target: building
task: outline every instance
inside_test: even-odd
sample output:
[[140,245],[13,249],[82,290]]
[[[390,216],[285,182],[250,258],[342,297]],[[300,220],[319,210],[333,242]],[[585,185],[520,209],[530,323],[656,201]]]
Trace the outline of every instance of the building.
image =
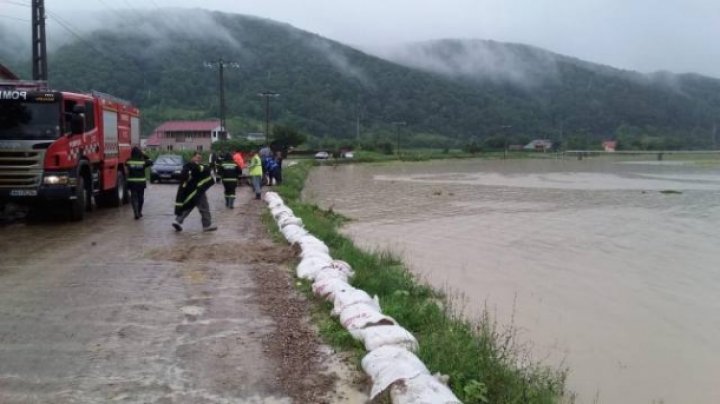
[[261,132],[249,132],[251,133],[247,133],[246,139],[249,141],[257,143],[263,143],[267,140],[266,139],[265,133]]
[[527,150],[541,151],[543,152],[547,151],[552,150],[553,146],[553,142],[548,139],[536,139],[524,146],[524,149]]
[[149,149],[154,149],[164,151],[179,151],[183,150],[204,151],[210,150],[211,144],[219,140],[219,136],[222,132],[219,120],[209,120],[205,121],[172,121],[166,122],[156,128],[147,141],[145,146]]
[[602,142],[602,146],[605,152],[615,152],[617,147],[617,141],[613,140],[606,140]]
[[5,80],[19,80],[19,78],[11,71],[7,68],[1,64],[0,65],[0,79]]

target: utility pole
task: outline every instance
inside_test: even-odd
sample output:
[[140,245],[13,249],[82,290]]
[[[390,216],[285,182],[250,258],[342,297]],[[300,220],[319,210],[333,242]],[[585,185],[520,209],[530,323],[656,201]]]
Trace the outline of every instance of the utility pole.
[[508,149],[507,135],[508,130],[512,128],[512,125],[501,125],[501,129],[503,129],[504,145],[504,150],[503,159],[507,159]]
[[356,99],[355,109],[356,121],[355,125],[356,141],[356,147],[358,147],[360,143],[360,113],[361,115],[360,108],[360,96],[358,95]]
[[219,136],[220,140],[227,140],[227,134],[225,114],[225,105],[224,82],[224,67],[240,68],[239,63],[225,61],[221,58],[213,62],[204,62],[204,67],[211,68],[218,67],[219,75],[219,104],[220,124],[221,132]]
[[406,122],[404,121],[397,121],[391,123],[395,126],[396,132],[396,144],[397,142],[396,149],[396,153],[399,159],[400,155],[400,141],[399,130],[399,126],[406,126]]
[[44,0],[32,0],[32,43],[33,49],[32,60],[33,64],[32,68],[33,80],[48,81],[46,44],[45,25],[45,19]]
[[265,141],[265,145],[269,147],[270,142],[269,141],[269,118],[270,114],[269,101],[270,97],[277,97],[281,94],[275,92],[269,91],[264,91],[258,94],[258,96],[263,97],[265,101]]

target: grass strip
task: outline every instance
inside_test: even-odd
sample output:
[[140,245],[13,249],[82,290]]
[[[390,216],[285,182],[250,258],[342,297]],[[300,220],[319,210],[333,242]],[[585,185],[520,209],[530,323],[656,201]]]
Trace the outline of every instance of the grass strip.
[[[348,262],[355,272],[352,285],[372,295],[378,295],[383,312],[397,320],[399,324],[414,334],[419,342],[418,356],[433,374],[437,372],[449,376],[449,385],[458,398],[467,403],[553,403],[574,401],[565,391],[566,369],[553,369],[529,360],[527,353],[516,341],[514,328],[502,329],[487,313],[477,321],[468,321],[452,308],[452,299],[418,281],[398,258],[387,252],[366,252],[356,247],[351,240],[340,234],[338,229],[348,220],[342,216],[301,201],[301,191],[313,162],[303,162],[283,170],[284,184],[273,189],[281,195],[285,202],[304,223],[305,228],[328,245],[332,257]],[[332,306],[328,303],[313,297],[317,309],[313,316],[324,339],[334,347],[356,352],[359,360],[365,349],[328,314]],[[269,214],[264,218],[277,237],[282,238]],[[310,285],[302,280],[296,284],[311,297]]]

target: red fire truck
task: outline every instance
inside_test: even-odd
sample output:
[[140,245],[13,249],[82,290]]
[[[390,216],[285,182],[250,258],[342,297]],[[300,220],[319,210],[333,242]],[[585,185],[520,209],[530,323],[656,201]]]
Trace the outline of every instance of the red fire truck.
[[140,138],[139,110],[128,102],[97,92],[86,94],[49,90],[42,82],[16,81],[0,81],[0,206],[10,202],[34,206],[63,205],[72,220],[82,220],[86,212],[97,206],[119,206],[128,202],[124,165],[129,158],[131,146],[139,146]]

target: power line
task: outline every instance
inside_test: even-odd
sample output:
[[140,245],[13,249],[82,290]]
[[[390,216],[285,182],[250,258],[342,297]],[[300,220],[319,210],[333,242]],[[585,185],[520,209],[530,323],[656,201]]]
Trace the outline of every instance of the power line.
[[71,24],[56,14],[46,10],[46,13],[51,17],[50,19],[55,22],[62,28],[75,37],[89,48],[101,55],[108,56],[112,56],[107,53],[99,49],[93,45],[90,41],[86,39],[80,34],[70,27]]
[[7,18],[7,19],[11,19],[24,22],[32,22],[29,20],[20,18],[6,15],[0,15],[0,17]]
[[8,0],[0,0],[1,1],[5,3],[15,5],[27,7],[32,7],[30,3],[28,2],[23,3],[18,1]]

